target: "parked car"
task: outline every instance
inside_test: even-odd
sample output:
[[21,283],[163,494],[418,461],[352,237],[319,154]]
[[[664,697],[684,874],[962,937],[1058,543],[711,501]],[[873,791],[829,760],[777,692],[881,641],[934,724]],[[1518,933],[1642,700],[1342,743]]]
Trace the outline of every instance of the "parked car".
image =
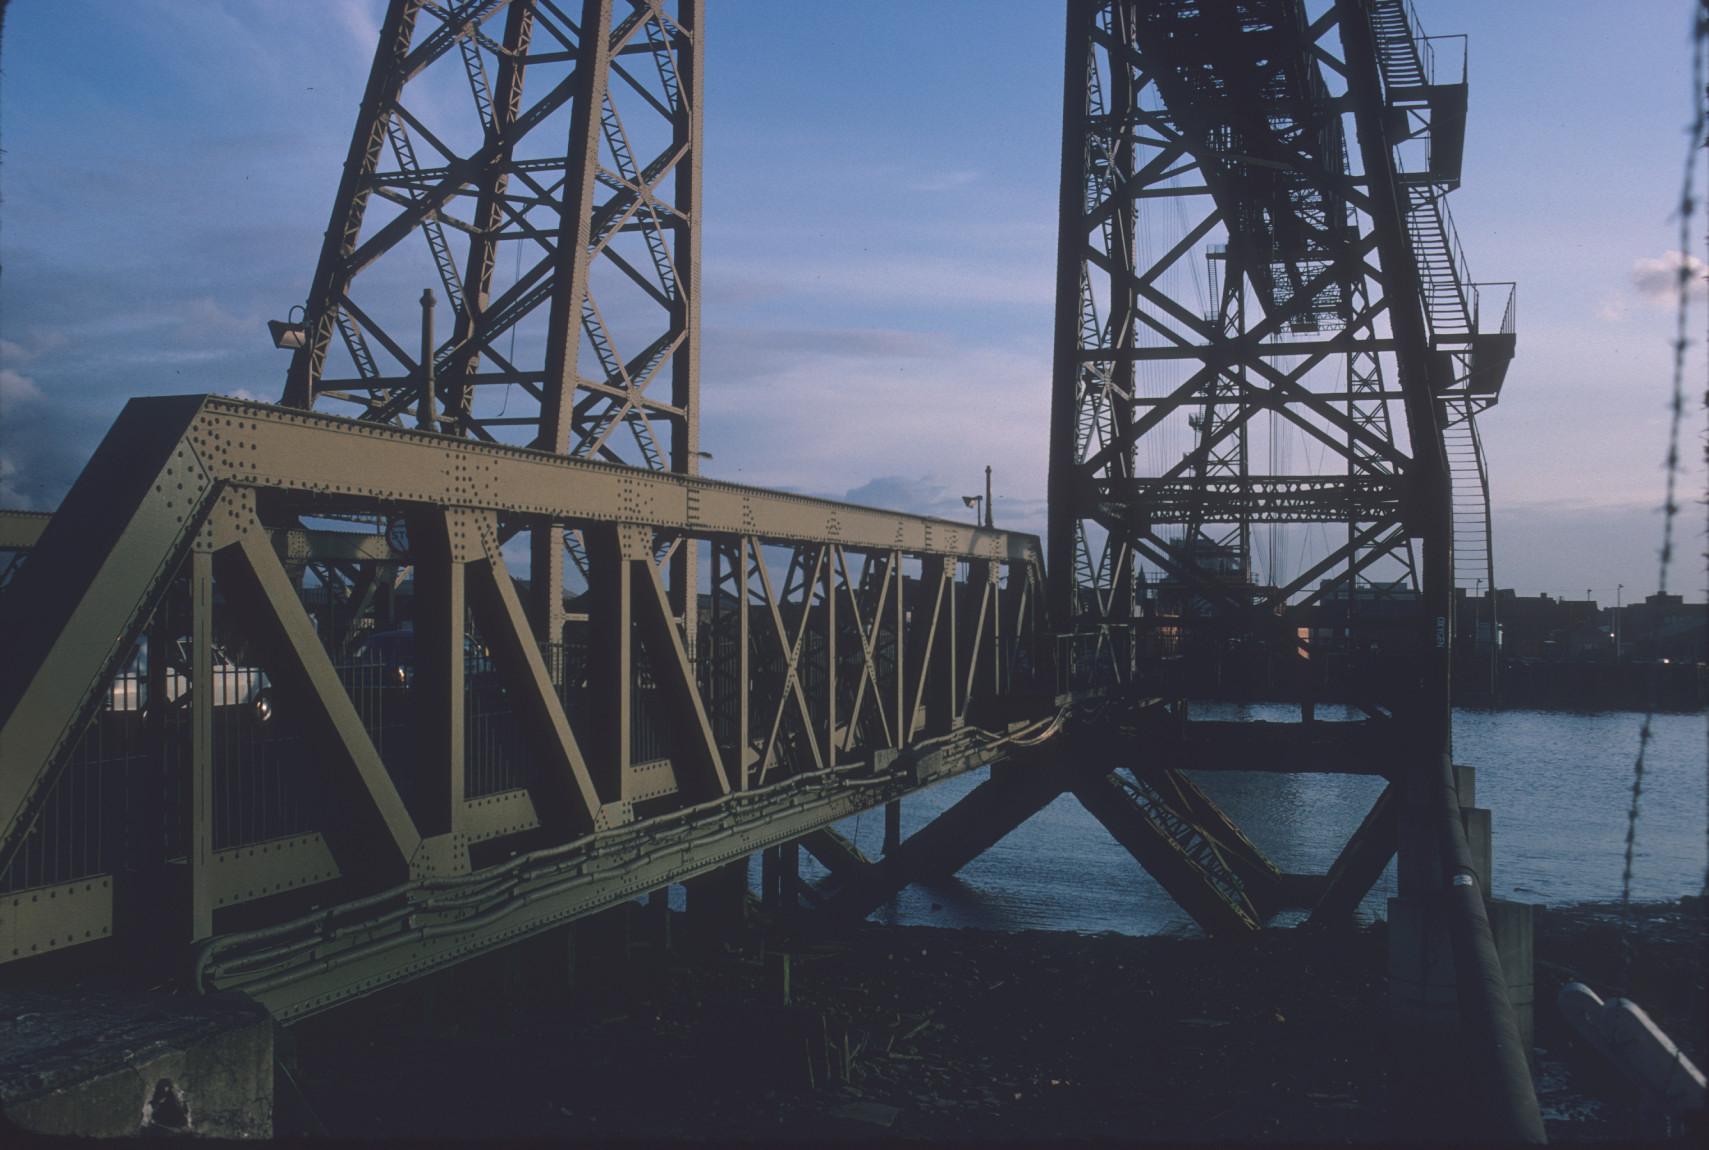
[[[388,687],[409,687],[413,682],[415,658],[415,638],[412,626],[406,626],[369,635],[358,644],[350,656],[354,666],[347,669],[346,673],[352,685]],[[467,634],[464,638],[465,675],[471,677],[491,675],[496,669],[489,652]]]
[[[267,722],[274,713],[270,680],[259,667],[237,665],[219,644],[212,644],[212,698],[214,707],[247,706],[256,722]],[[110,685],[106,708],[110,712],[143,712],[147,709],[150,652],[147,635],[140,638]],[[179,637],[168,653],[164,679],[167,702],[174,704],[186,699],[192,685],[187,671],[191,664],[191,640],[187,637]]]

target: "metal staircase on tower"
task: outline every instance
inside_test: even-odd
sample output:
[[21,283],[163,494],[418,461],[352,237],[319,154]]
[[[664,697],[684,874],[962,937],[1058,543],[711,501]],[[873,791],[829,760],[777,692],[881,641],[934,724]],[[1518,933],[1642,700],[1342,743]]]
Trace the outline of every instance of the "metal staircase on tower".
[[[1456,61],[1451,51],[1438,52],[1438,40],[1421,34],[1411,0],[1373,0],[1370,16],[1405,201],[1405,221],[1437,373],[1438,410],[1452,487],[1455,586],[1469,591],[1494,588],[1493,547],[1487,466],[1475,417],[1496,402],[1515,348],[1513,284],[1478,284],[1471,279],[1446,197],[1460,184],[1468,88],[1463,43]],[[1487,314],[1482,306],[1486,297],[1494,304]]]
[[1443,403],[1442,437],[1450,472],[1453,509],[1453,563],[1455,587],[1477,594],[1481,588],[1493,595],[1494,583],[1493,549],[1487,469],[1471,400],[1460,398]]

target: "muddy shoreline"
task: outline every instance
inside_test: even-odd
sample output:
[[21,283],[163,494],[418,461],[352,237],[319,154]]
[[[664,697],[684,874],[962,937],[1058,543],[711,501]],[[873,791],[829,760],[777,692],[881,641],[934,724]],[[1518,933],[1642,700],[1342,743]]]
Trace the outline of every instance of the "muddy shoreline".
[[[670,924],[637,908],[581,928],[572,965],[562,937],[516,948],[294,1027],[285,1040],[303,1105],[281,1099],[279,1131],[359,1138],[544,1138],[672,1140],[1042,1140],[1376,1142],[1393,1140],[1385,1017],[1384,926],[1332,934],[1279,929],[1231,944],[1179,938],[862,925],[832,934],[762,923],[720,944],[684,939],[680,914]],[[1630,1135],[1632,1114],[1595,1092],[1594,1069],[1575,1050],[1551,1009],[1559,983],[1576,977],[1609,994],[1629,960],[1631,992],[1700,1064],[1704,1061],[1705,908],[1695,899],[1635,907],[1636,944],[1626,949],[1618,906],[1596,904],[1537,911],[1537,1033],[1539,1090],[1553,1141],[1618,1140]],[[782,1004],[782,955],[788,954],[790,1005]]]

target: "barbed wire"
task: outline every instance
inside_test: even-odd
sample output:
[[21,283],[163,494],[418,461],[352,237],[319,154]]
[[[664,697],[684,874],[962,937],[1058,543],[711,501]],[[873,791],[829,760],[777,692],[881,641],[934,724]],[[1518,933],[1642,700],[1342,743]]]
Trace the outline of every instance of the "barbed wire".
[[[1704,562],[1704,593],[1709,596],[1709,361],[1704,361],[1704,430],[1701,437],[1704,443],[1704,547],[1702,558]],[[1709,917],[1709,754],[1704,759],[1704,884],[1700,893],[1699,913]],[[1700,61],[1709,51],[1705,43],[1709,40],[1709,0],[1700,0],[1697,16],[1697,53]],[[1709,104],[1709,78],[1700,69],[1693,79],[1697,86],[1699,129],[1706,114],[1703,104]],[[1704,345],[1709,348],[1709,308],[1704,313]],[[1709,141],[1700,133],[1694,143],[1709,150]],[[1704,717],[1704,733],[1709,736],[1709,712]],[[1709,254],[1709,233],[1704,238],[1704,251]]]
[[[1692,278],[1692,220],[1696,207],[1696,176],[1709,119],[1706,103],[1706,53],[1709,49],[1709,0],[1700,0],[1693,15],[1692,48],[1692,116],[1678,208],[1679,230],[1679,257],[1676,282],[1677,302],[1671,381],[1670,412],[1662,538],[1659,560],[1658,595],[1666,595],[1673,555],[1682,426],[1685,407],[1685,376],[1690,341],[1688,336]],[[1640,728],[1627,821],[1621,889],[1623,936],[1620,984],[1623,989],[1629,981],[1632,952],[1631,894],[1636,841],[1648,746],[1653,736],[1653,722],[1657,707],[1657,686],[1654,668],[1650,670],[1644,717]],[[1709,872],[1704,883],[1709,890]]]

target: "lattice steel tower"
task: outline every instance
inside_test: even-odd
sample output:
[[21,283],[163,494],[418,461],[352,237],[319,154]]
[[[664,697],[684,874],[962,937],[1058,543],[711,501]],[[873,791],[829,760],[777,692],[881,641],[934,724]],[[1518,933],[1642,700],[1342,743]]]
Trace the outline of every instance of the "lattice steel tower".
[[[1353,650],[1383,622],[1421,651],[1431,639],[1419,620],[1450,614],[1451,584],[1493,586],[1486,483],[1474,415],[1496,401],[1514,347],[1512,286],[1471,283],[1444,197],[1459,183],[1467,93],[1463,40],[1425,38],[1403,0],[1078,1],[1069,15],[1052,423],[1050,569],[1053,618],[1077,634],[1077,671],[1127,679],[1153,655],[1260,640],[1291,655],[1312,645],[1291,622],[1333,604],[1334,646]],[[1448,564],[1433,587],[1432,562]]]
[[[391,0],[304,313],[284,392],[283,403],[658,470],[695,473],[698,459],[698,299],[702,45],[700,0],[583,0],[574,16],[555,0],[462,0],[456,3]],[[565,548],[585,575],[586,559],[578,539],[543,527],[533,541],[535,584],[560,584]],[[692,584],[682,555],[672,578]],[[561,608],[555,596],[540,609],[555,617]],[[435,320],[432,301],[440,292],[446,305]],[[557,635],[557,620],[542,618],[542,630]]]

